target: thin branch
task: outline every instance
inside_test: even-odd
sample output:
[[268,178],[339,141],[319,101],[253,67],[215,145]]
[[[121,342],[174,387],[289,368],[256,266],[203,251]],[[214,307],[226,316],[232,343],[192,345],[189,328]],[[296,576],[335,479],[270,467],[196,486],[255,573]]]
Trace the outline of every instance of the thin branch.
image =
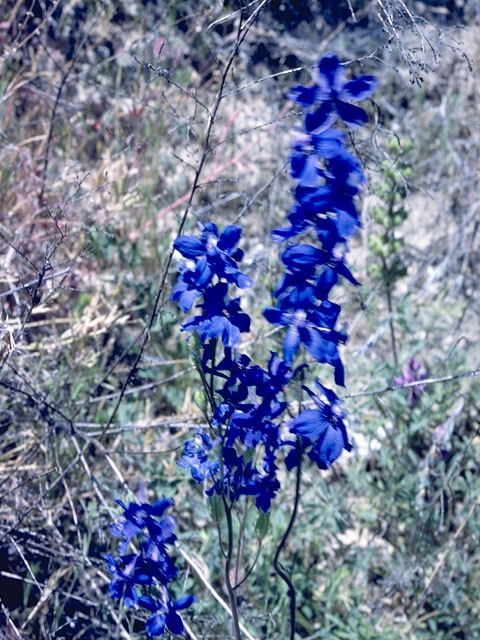
[[[20,286],[15,287],[10,289],[6,292],[0,293],[0,299],[16,293],[25,289],[29,288],[33,286],[39,286],[40,282],[40,277],[39,277],[26,283]],[[73,271],[71,267],[52,274],[48,276],[44,276],[41,280],[44,281],[53,279],[67,275]]]
[[290,601],[290,640],[295,640],[296,606],[296,595],[295,588],[291,579],[279,562],[279,558],[282,551],[285,546],[296,519],[300,497],[301,479],[302,449],[300,441],[297,441],[297,468],[294,504],[290,520],[276,551],[274,559],[274,566],[275,570],[288,587],[288,594]]
[[341,399],[345,399],[384,394],[384,393],[417,386],[434,384],[452,381],[460,379],[476,377],[480,376],[480,369],[476,369],[472,371],[454,374],[437,378],[428,378],[415,381],[400,385],[391,385],[378,389],[343,395]]

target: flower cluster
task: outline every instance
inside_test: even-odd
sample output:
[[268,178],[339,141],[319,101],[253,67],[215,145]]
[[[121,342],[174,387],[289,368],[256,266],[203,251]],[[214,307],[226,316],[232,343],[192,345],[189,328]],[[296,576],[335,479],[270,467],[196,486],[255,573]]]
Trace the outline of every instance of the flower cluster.
[[[281,485],[276,476],[277,468],[276,461],[278,449],[284,444],[277,420],[287,407],[287,403],[280,398],[290,380],[300,372],[302,367],[292,370],[276,353],[272,352],[266,370],[257,365],[251,365],[249,358],[245,355],[234,356],[230,350],[226,350],[225,357],[217,368],[227,381],[218,392],[222,399],[212,416],[212,424],[218,428],[225,426],[223,439],[224,473],[223,484],[218,478],[209,493],[227,491],[232,502],[242,495],[251,495],[255,497],[256,506],[265,512],[269,510],[271,502]],[[262,452],[260,469],[254,464],[252,452],[260,448]],[[238,454],[235,445],[243,444],[244,454]]]
[[[288,216],[289,225],[275,230],[272,237],[278,242],[290,241],[281,258],[286,271],[276,292],[277,306],[265,309],[264,314],[270,323],[287,327],[283,347],[285,362],[292,364],[301,343],[305,344],[307,351],[318,362],[333,366],[336,385],[345,385],[344,370],[338,348],[347,338],[346,332],[335,328],[341,307],[329,299],[330,292],[341,276],[355,285],[359,284],[345,263],[348,240],[357,232],[360,224],[355,198],[365,180],[359,161],[346,150],[343,132],[332,128],[339,118],[351,129],[360,126],[368,120],[364,110],[350,103],[370,97],[377,85],[376,78],[366,75],[346,83],[344,69],[335,55],[327,55],[320,60],[314,75],[314,86],[294,86],[289,95],[304,111],[304,129],[294,138],[290,160],[291,174],[296,183],[293,205]],[[321,468],[325,468],[338,458],[343,449],[350,450],[344,422],[345,415],[335,393],[317,382],[320,397],[304,387],[318,408],[305,410],[289,423],[289,430],[300,439],[310,458]],[[321,246],[304,243],[291,243],[292,239],[304,233],[313,234]],[[297,464],[297,449],[287,455],[286,464],[290,468]]]
[[199,358],[212,407],[211,424],[217,435],[214,439],[200,429],[194,439],[187,441],[179,466],[189,469],[195,482],[211,481],[206,494],[227,496],[232,503],[243,495],[253,496],[258,508],[267,512],[280,485],[276,477],[277,467],[276,460],[277,452],[282,444],[279,427],[275,421],[286,408],[286,402],[279,400],[284,388],[300,369],[294,370],[273,352],[266,370],[257,365],[252,364],[249,357],[239,352],[237,347],[241,333],[249,331],[251,318],[242,311],[239,298],[230,298],[230,287],[246,288],[252,285],[251,279],[240,271],[238,264],[244,253],[236,246],[241,237],[241,228],[235,225],[228,226],[220,233],[215,225],[208,223],[200,225],[201,237],[181,236],[173,244],[186,260],[180,265],[179,278],[170,298],[187,312],[198,298],[200,313],[183,324],[182,330],[196,332],[201,351]]
[[[115,599],[123,598],[124,604],[128,607],[144,607],[150,614],[145,626],[148,635],[153,638],[164,634],[165,627],[174,634],[182,634],[185,629],[178,611],[189,607],[196,599],[191,595],[183,596],[173,602],[166,586],[178,576],[178,570],[168,553],[168,546],[174,545],[176,538],[174,531],[176,523],[172,516],[164,515],[166,511],[174,502],[169,499],[162,499],[151,505],[141,499],[140,503],[131,502],[127,505],[117,499],[124,512],[124,518],[111,527],[111,533],[122,540],[119,545],[120,556],[114,557],[111,553],[105,556],[112,578],[109,587],[110,596]],[[139,551],[127,553],[128,548],[134,538],[139,546]]]
[[[251,279],[240,271],[238,264],[244,253],[237,247],[242,231],[237,225],[227,226],[221,234],[213,223],[200,224],[201,237],[181,236],[173,244],[186,260],[180,266],[179,278],[171,297],[186,313],[198,299],[200,313],[185,323],[183,330],[197,333],[202,352],[200,360],[212,408],[211,423],[216,434],[214,440],[200,429],[195,439],[187,442],[179,466],[190,470],[195,482],[211,482],[206,493],[227,495],[232,502],[242,495],[253,495],[258,508],[266,512],[280,486],[276,476],[278,449],[296,444],[282,439],[278,421],[286,406],[284,387],[306,366],[291,368],[301,342],[315,361],[332,365],[336,384],[344,385],[344,370],[338,348],[347,338],[345,331],[335,328],[341,307],[329,299],[330,292],[341,276],[355,285],[359,284],[345,263],[348,239],[356,233],[360,224],[355,199],[364,181],[360,162],[346,150],[344,133],[332,128],[339,117],[349,127],[358,127],[368,119],[364,111],[350,102],[367,98],[376,87],[376,80],[368,75],[345,83],[344,69],[335,56],[328,55],[319,62],[313,87],[297,86],[289,94],[305,111],[304,130],[294,138],[290,160],[292,177],[296,180],[295,202],[288,216],[289,225],[273,232],[274,240],[289,242],[281,257],[286,271],[275,293],[278,306],[265,309],[264,314],[268,321],[286,328],[283,344],[283,360],[273,352],[267,368],[263,369],[237,350],[240,334],[249,331],[250,317],[241,310],[239,297],[229,298],[230,287],[246,288],[252,285]],[[298,437],[309,456],[321,468],[326,468],[346,449],[350,449],[339,401],[333,391],[317,383],[321,398],[305,388],[318,408],[303,412],[289,424],[289,430]],[[309,231],[321,244],[291,243],[292,238]],[[287,455],[287,468],[296,465],[297,448]],[[222,355],[216,360],[219,342],[223,344]]]
[[[221,233],[214,223],[199,223],[200,237],[183,235],[175,239],[174,247],[183,257],[171,298],[184,312],[199,311],[182,325],[182,330],[190,332],[193,360],[204,384],[206,418],[210,426],[209,433],[200,428],[193,439],[186,442],[179,466],[190,471],[196,483],[203,483],[213,505],[222,503],[230,518],[234,504],[241,496],[252,496],[258,509],[267,513],[281,485],[277,476],[280,455],[288,470],[297,467],[297,496],[300,485],[300,458],[305,453],[321,470],[330,466],[346,450],[350,450],[345,423],[346,416],[334,391],[316,380],[316,392],[302,385],[315,407],[303,410],[285,426],[283,415],[288,406],[287,387],[295,377],[303,380],[309,365],[293,366],[302,342],[313,360],[333,366],[335,383],[346,384],[338,346],[347,340],[346,330],[336,328],[341,306],[330,299],[330,292],[341,277],[358,286],[346,263],[347,242],[361,226],[355,200],[365,179],[359,161],[346,150],[344,133],[332,128],[339,118],[348,127],[357,127],[367,122],[365,111],[350,103],[368,98],[376,87],[376,80],[369,75],[346,82],[344,70],[335,56],[329,55],[320,60],[312,87],[299,86],[292,89],[289,96],[304,110],[304,129],[294,139],[290,158],[291,174],[296,183],[293,205],[288,215],[288,225],[273,231],[274,240],[288,243],[281,256],[285,272],[274,294],[277,304],[263,311],[268,322],[285,327],[283,358],[273,351],[265,368],[253,363],[238,347],[242,333],[250,331],[251,318],[241,308],[240,297],[232,297],[232,288],[243,289],[252,286],[252,280],[238,268],[244,252],[238,247],[242,231],[238,225],[228,225]],[[165,499],[150,505],[143,500],[122,505],[125,519],[113,526],[112,533],[122,539],[119,557],[106,556],[112,576],[109,593],[131,607],[142,607],[150,613],[145,629],[150,637],[161,635],[166,627],[173,634],[181,634],[185,627],[178,612],[196,600],[192,595],[173,600],[167,587],[179,572],[166,549],[175,542],[175,520],[164,513],[173,501]],[[139,551],[127,553],[132,538],[140,539]],[[303,242],[291,242],[294,237],[306,234]],[[231,519],[226,520],[232,537]]]
[[347,340],[346,333],[335,329],[340,307],[328,299],[329,293],[341,276],[357,286],[358,284],[345,263],[348,239],[356,233],[360,223],[355,201],[364,179],[359,161],[349,153],[344,144],[344,133],[331,128],[339,117],[349,127],[357,127],[366,122],[367,116],[363,110],[349,102],[366,99],[378,84],[373,76],[364,76],[345,83],[345,72],[336,56],[328,55],[320,60],[314,76],[315,85],[311,87],[297,86],[290,91],[289,97],[305,110],[304,129],[294,139],[290,160],[291,174],[297,183],[294,193],[295,200],[288,217],[289,225],[275,230],[272,235],[276,241],[289,240],[305,232],[314,233],[321,246],[317,247],[307,243],[290,244],[281,255],[286,274],[275,293],[278,306],[264,310],[268,322],[287,327],[283,345],[285,361],[292,363],[301,343],[305,344],[309,353],[316,361],[334,366],[336,384],[344,385],[344,371],[337,346]]
[[[250,320],[247,314],[242,313],[238,298],[230,299],[228,295],[228,284],[234,284],[241,288],[249,287],[252,283],[251,279],[239,270],[237,263],[243,256],[243,251],[236,247],[241,235],[241,228],[236,225],[229,225],[220,235],[215,223],[200,224],[202,234],[200,239],[193,236],[179,236],[173,246],[188,260],[181,264],[179,278],[172,291],[171,300],[177,301],[184,312],[189,311],[196,300],[203,295],[202,313],[183,326],[184,330],[197,332],[202,342],[212,339],[221,338],[225,346],[231,347],[238,343],[241,332],[249,332]],[[215,276],[221,281],[211,285]]]

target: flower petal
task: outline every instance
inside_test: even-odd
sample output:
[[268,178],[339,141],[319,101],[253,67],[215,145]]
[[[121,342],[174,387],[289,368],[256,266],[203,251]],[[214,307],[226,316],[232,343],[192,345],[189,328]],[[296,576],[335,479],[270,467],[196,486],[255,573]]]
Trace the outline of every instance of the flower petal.
[[197,602],[197,598],[193,595],[183,595],[175,601],[174,606],[175,609],[178,610],[186,609],[194,603]]
[[344,152],[343,140],[344,136],[342,132],[332,129],[327,129],[318,135],[314,134],[312,136],[312,143],[317,153],[324,158],[328,159],[337,156]]
[[317,102],[317,97],[319,93],[317,86],[307,87],[300,85],[291,88],[287,96],[288,99],[296,102],[303,108],[311,106]]
[[163,635],[164,631],[166,618],[165,613],[161,612],[149,618],[146,623],[145,627],[147,634],[151,637],[155,637]]
[[285,266],[292,270],[301,270],[310,273],[311,269],[320,264],[324,264],[324,252],[316,247],[305,243],[299,243],[287,247],[282,255],[282,261]]
[[318,453],[319,458],[328,466],[336,460],[340,455],[344,447],[344,441],[342,433],[337,429],[330,425],[329,425],[323,438],[320,445],[314,449],[316,453]]
[[308,132],[320,132],[331,127],[337,119],[337,115],[335,112],[332,100],[328,100],[323,102],[319,108],[312,113],[307,113],[305,119],[305,127]]
[[330,88],[340,91],[344,84],[345,78],[345,68],[341,65],[337,56],[333,54],[327,54],[321,58],[318,65],[318,69],[314,74],[314,80],[321,84],[324,77],[327,82]]
[[352,80],[344,85],[343,89],[340,96],[343,100],[348,100],[361,101],[371,96],[378,86],[378,80],[373,76],[368,76],[366,75]]
[[252,287],[253,283],[252,279],[248,276],[240,272],[235,272],[237,273],[233,274],[234,280],[236,285],[240,288],[247,288]]
[[299,436],[312,442],[321,437],[329,425],[323,413],[320,409],[308,409],[303,411],[289,423],[288,427],[291,432]]
[[338,99],[334,102],[339,115],[345,124],[353,128],[364,125],[368,120],[367,114],[361,108]]
[[239,241],[242,233],[242,229],[237,225],[230,225],[225,228],[221,234],[217,245],[220,250],[225,251],[231,250]]
[[283,349],[284,359],[287,365],[291,365],[294,359],[296,353],[298,349],[300,342],[300,334],[298,328],[295,326],[290,326],[285,336],[283,344]]
[[288,320],[287,318],[289,315],[279,309],[272,307],[268,307],[264,309],[263,314],[264,316],[270,324],[287,324]]
[[165,621],[166,625],[170,632],[176,635],[181,635],[185,630],[183,622],[180,616],[176,612],[175,610],[170,610],[167,615]]
[[197,238],[193,236],[179,236],[174,242],[173,246],[186,258],[193,259],[205,253],[205,247],[203,243]]

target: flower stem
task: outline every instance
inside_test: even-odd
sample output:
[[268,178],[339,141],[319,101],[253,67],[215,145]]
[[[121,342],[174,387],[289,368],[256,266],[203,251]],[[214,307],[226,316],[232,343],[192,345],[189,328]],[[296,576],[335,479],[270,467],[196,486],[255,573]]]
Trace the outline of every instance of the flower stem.
[[384,275],[385,281],[385,288],[386,292],[388,309],[389,313],[389,326],[393,357],[395,368],[398,368],[398,359],[396,342],[394,325],[393,314],[393,309],[392,296],[391,285],[388,279],[388,271],[386,262],[384,258],[382,258]]
[[228,541],[227,552],[225,560],[224,575],[232,616],[234,636],[235,640],[241,640],[236,595],[232,586],[230,574],[232,562],[233,542],[233,529],[231,512],[231,508],[223,494],[223,499],[226,516],[228,536]]
[[294,504],[290,520],[276,551],[274,559],[274,566],[275,570],[288,587],[288,594],[290,601],[290,640],[295,640],[296,604],[296,595],[295,588],[291,579],[279,562],[279,556],[285,546],[290,533],[293,527],[297,514],[300,496],[301,480],[301,473],[302,455],[303,451],[301,443],[297,439],[297,454],[298,458]]

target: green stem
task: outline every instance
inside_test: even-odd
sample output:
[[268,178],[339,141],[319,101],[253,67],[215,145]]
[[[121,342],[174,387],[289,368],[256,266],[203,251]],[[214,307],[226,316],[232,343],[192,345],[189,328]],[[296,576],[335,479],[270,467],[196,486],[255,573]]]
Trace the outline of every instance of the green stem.
[[230,574],[232,563],[233,541],[233,527],[231,513],[231,508],[227,503],[227,501],[224,495],[222,495],[226,515],[228,536],[228,541],[227,552],[225,560],[224,575],[232,616],[234,636],[235,640],[241,640],[236,596],[231,581]]
[[279,556],[285,546],[296,519],[300,497],[302,456],[303,450],[300,441],[297,441],[297,448],[298,462],[297,469],[295,493],[293,510],[286,530],[276,551],[274,559],[274,566],[275,570],[288,587],[288,594],[290,601],[290,640],[295,640],[296,604],[296,595],[295,588],[291,579],[279,562]]
[[386,291],[388,311],[389,311],[389,325],[391,342],[394,362],[396,368],[398,368],[398,359],[395,333],[393,317],[393,311],[392,294],[390,284],[388,279],[389,275],[385,259],[382,257],[384,273]]
[[234,589],[238,588],[239,579],[240,567],[243,557],[244,544],[245,536],[245,527],[247,515],[247,501],[245,500],[243,513],[241,519],[238,515],[240,527],[238,539],[237,552],[237,556],[235,568],[235,585]]
[[[392,349],[395,368],[398,368],[398,359],[394,324],[393,317],[393,308],[391,284],[389,280],[389,270],[387,266],[386,259],[382,256],[385,286],[386,288],[387,302],[389,314],[389,325]],[[394,197],[394,185],[392,185],[391,195],[389,200],[388,217],[389,224],[385,236],[385,244],[390,245],[394,231],[392,223],[392,219],[395,202]]]
[[[217,529],[220,548],[225,560],[224,573],[224,577],[229,600],[232,617],[234,636],[235,640],[241,640],[239,621],[236,597],[231,581],[230,574],[232,564],[233,544],[233,528],[231,512],[231,505],[229,505],[225,494],[224,475],[223,452],[223,442],[219,443],[219,465],[221,489],[221,497],[223,502],[227,524],[227,549],[224,553],[221,532],[221,525],[219,522]],[[213,413],[216,407],[215,398],[215,384],[214,375],[216,347],[216,340],[214,339],[211,365],[210,386],[205,381],[211,399],[212,411]]]

